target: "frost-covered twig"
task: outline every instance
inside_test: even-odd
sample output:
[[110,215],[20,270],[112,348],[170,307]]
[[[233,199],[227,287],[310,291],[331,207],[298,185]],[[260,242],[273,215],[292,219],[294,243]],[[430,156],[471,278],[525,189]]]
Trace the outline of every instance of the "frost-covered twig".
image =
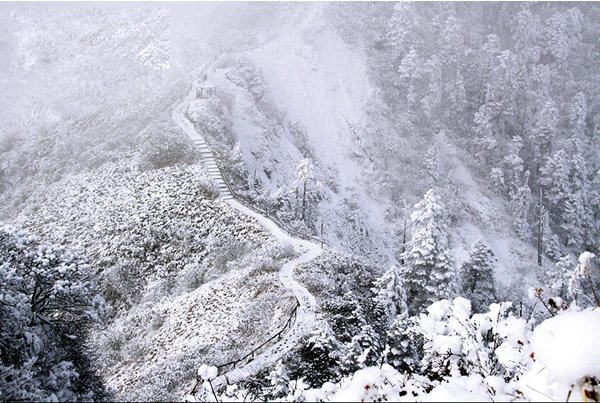
[[600,308],[600,300],[596,292],[593,281],[591,277],[590,271],[587,271],[587,278],[590,284],[592,291],[596,304],[596,306]]
[[555,316],[556,315],[544,301],[542,298],[543,290],[542,288],[533,288],[535,289],[531,290],[533,296],[541,302],[542,304],[551,315],[551,316]]

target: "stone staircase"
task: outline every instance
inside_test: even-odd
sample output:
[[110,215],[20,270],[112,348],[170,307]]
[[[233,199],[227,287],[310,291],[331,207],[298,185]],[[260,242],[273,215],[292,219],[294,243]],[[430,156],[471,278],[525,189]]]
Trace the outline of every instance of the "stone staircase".
[[228,200],[233,199],[232,193],[224,179],[211,149],[202,137],[194,137],[192,140],[194,144],[200,152],[201,161],[203,162],[211,179],[217,184],[220,195],[223,200]]

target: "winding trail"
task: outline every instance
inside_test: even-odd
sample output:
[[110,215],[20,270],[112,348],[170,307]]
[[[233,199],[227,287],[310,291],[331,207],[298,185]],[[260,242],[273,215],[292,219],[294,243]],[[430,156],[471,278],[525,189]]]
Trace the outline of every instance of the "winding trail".
[[[295,268],[318,257],[322,252],[321,246],[317,243],[294,237],[272,220],[235,200],[224,179],[213,153],[202,134],[197,132],[194,126],[186,116],[186,112],[190,102],[196,99],[196,89],[194,85],[180,104],[175,107],[172,113],[172,119],[200,150],[201,159],[206,166],[210,177],[217,184],[221,198],[232,207],[245,214],[254,218],[277,239],[285,243],[292,243],[301,254],[283,265],[277,274],[283,286],[294,294],[299,304],[295,321],[289,331],[285,333],[279,341],[268,348],[242,367],[234,369],[218,377],[213,381],[213,385],[217,390],[229,383],[233,384],[258,372],[266,366],[274,364],[297,345],[303,337],[316,328],[318,322],[316,301],[314,296],[302,285],[294,279],[294,272]],[[200,70],[200,75],[205,74],[214,62],[207,62]]]

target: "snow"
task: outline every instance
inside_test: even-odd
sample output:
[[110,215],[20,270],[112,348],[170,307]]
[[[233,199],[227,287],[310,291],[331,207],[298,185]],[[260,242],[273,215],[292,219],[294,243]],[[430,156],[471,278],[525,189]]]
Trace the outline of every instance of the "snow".
[[580,263],[581,271],[587,271],[591,269],[593,264],[592,262],[593,260],[596,256],[595,254],[587,251],[581,253],[578,259],[579,263]]
[[265,81],[272,95],[280,105],[285,107],[293,121],[300,121],[305,126],[321,160],[331,163],[338,167],[343,186],[353,185],[360,176],[360,167],[349,162],[345,145],[350,144],[351,132],[346,121],[362,122],[367,100],[372,91],[368,82],[364,57],[351,49],[335,33],[313,21],[308,20],[304,24],[275,41],[255,50],[249,55],[252,61],[261,69]]
[[374,367],[370,367],[357,371],[351,379],[347,381],[333,397],[330,401],[337,402],[368,401],[377,401],[381,393],[379,387],[384,385],[387,374],[394,374],[398,372],[390,366],[386,364],[381,369]]
[[458,297],[453,300],[453,307],[452,309],[454,314],[458,319],[465,320],[471,317],[471,303],[467,298]]
[[598,342],[598,335],[600,335],[600,313],[592,311],[585,311],[581,312],[567,312],[546,320],[535,329],[532,340],[532,345],[536,360],[543,364],[548,374],[549,379],[556,380],[572,384],[579,382],[586,376],[593,376],[600,377],[600,350]]
[[207,365],[206,364],[202,364],[198,370],[198,376],[205,380],[212,380],[216,378],[218,374],[218,370],[216,367]]
[[482,402],[493,401],[487,390],[487,386],[483,381],[481,376],[476,375],[474,376],[464,376],[450,379],[448,382],[444,382],[437,386],[428,394],[423,397],[423,402],[447,402],[452,401],[459,402]]

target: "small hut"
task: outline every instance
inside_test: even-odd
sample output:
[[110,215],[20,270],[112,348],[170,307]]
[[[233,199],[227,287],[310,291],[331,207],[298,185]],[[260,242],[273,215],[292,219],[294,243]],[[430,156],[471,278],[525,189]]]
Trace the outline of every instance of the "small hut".
[[214,85],[209,81],[205,81],[196,85],[196,98],[209,98],[215,95],[216,93],[216,89]]

